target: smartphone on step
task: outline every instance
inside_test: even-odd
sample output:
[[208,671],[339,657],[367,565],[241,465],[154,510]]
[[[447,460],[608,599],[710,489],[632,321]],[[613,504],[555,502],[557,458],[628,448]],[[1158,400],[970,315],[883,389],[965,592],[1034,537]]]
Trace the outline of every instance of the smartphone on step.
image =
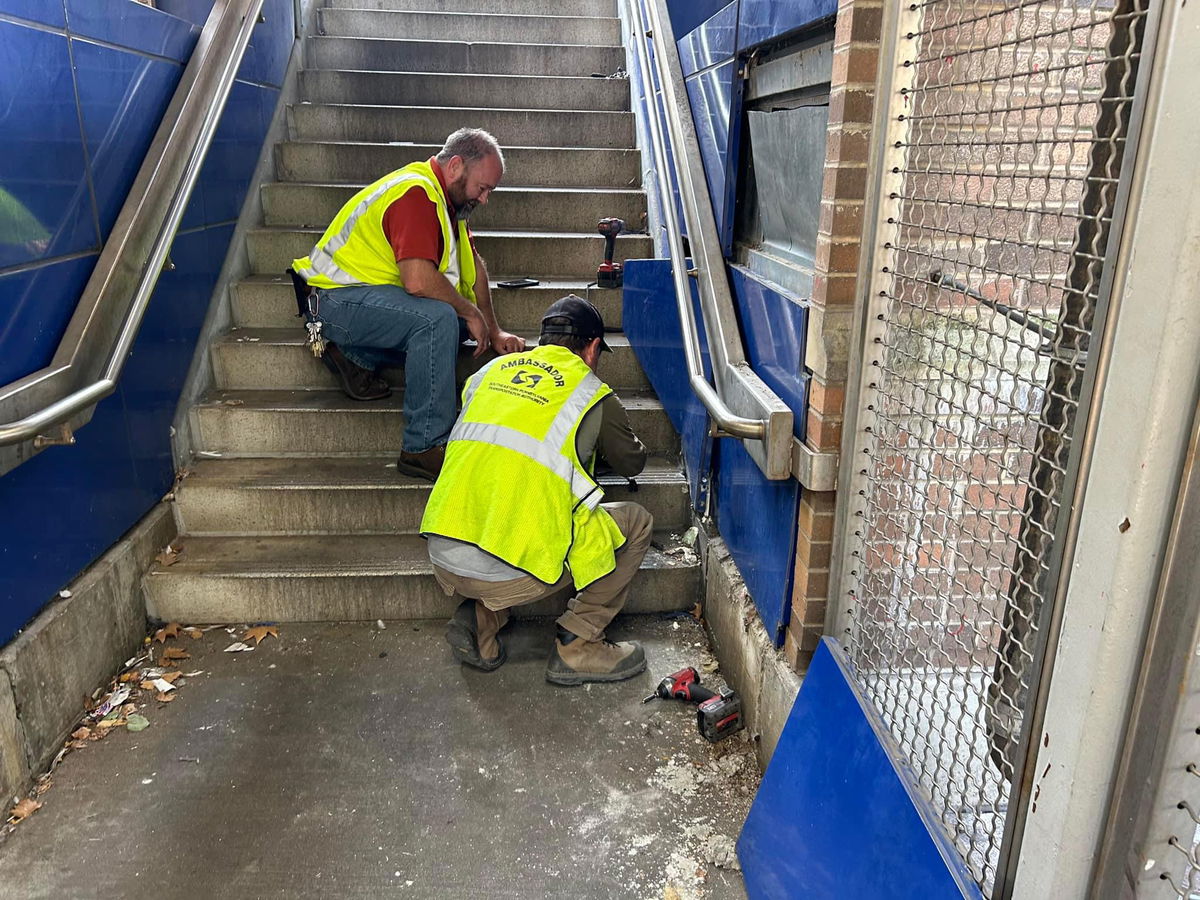
[[512,289],[535,286],[541,283],[538,280],[529,278],[521,278],[512,280],[498,282],[497,287],[505,289]]

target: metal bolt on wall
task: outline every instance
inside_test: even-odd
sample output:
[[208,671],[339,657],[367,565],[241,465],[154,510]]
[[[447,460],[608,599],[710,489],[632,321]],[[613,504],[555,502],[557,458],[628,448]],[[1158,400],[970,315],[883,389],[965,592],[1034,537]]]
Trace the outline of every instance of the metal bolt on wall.
[[1047,617],[1054,603],[1066,508],[1070,505],[1081,415],[1090,398],[1089,355],[1103,320],[1105,264],[1120,184],[1148,0],[970,2],[966,0],[929,0],[903,5],[884,44],[895,51],[881,62],[881,172],[855,426],[843,463],[853,471],[842,585],[847,601],[845,643],[855,674],[888,727],[899,751],[979,886],[989,896],[1002,892],[1018,808],[1037,801],[1023,789],[1031,707],[1047,646]]

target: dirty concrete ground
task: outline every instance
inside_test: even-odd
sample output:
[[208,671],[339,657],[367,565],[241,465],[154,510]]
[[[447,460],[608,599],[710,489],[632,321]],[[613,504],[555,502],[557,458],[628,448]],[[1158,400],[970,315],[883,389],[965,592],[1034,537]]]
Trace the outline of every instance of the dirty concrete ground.
[[544,682],[543,671],[554,628],[551,620],[519,620],[505,632],[510,661],[494,674],[479,673],[452,662],[439,621],[286,625],[251,652],[222,652],[242,634],[213,629],[198,640],[171,640],[192,654],[182,667],[177,700],[165,705],[143,694],[149,728],[136,734],[121,728],[66,755],[36,811],[0,843],[0,897],[168,897],[639,898],[743,898],[745,894],[732,849],[759,780],[752,745],[743,734],[712,746],[697,735],[693,708],[667,701],[641,702],[662,676],[685,665],[712,665],[701,626],[690,618],[628,617],[616,621],[609,636],[644,641],[650,670],[627,683],[563,689]]

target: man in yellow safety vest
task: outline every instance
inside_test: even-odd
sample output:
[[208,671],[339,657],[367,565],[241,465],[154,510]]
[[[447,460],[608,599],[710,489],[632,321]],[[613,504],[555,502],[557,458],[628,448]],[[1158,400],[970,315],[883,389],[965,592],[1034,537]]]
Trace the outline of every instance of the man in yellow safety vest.
[[487,201],[504,173],[503,155],[495,139],[482,129],[462,128],[450,135],[440,153],[426,161],[410,163],[357,192],[342,208],[308,256],[293,261],[293,273],[304,281],[310,342],[351,398],[364,401],[386,397],[391,390],[375,371],[405,353],[404,435],[399,470],[431,481],[437,477],[444,457],[444,446],[455,416],[455,365],[459,346],[468,336],[476,341],[475,358],[481,358],[490,349],[501,355],[524,349],[524,340],[501,329],[493,312],[486,267],[476,252],[465,221],[476,206]]
[[635,503],[600,504],[604,493],[593,476],[596,459],[601,457],[615,473],[631,478],[642,470],[647,455],[615,393],[595,373],[602,352],[607,350],[601,314],[588,301],[570,294],[551,305],[543,318],[540,347],[491,361],[469,380],[463,394],[463,408],[451,433],[444,466],[427,505],[421,527],[439,585],[461,601],[447,628],[447,639],[457,660],[487,672],[500,667],[507,655],[497,635],[513,608],[573,587],[577,592],[558,622],[557,637],[545,675],[550,682],[567,685],[624,680],[645,670],[645,655],[638,643],[606,641],[605,629],[627,601],[630,584],[651,542],[653,519],[647,510]]

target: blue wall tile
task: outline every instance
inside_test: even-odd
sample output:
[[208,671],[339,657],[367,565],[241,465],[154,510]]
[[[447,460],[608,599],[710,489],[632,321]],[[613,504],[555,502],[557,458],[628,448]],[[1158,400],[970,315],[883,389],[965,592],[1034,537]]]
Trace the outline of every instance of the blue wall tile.
[[0,127],[6,147],[0,158],[0,268],[99,247],[87,178],[67,37],[8,22],[0,22]]
[[156,6],[160,10],[181,19],[203,27],[214,4],[214,0],[157,0]]
[[735,0],[687,35],[677,36],[677,42],[683,74],[687,76],[699,70],[731,58],[736,50],[738,4]]
[[67,19],[68,27],[74,35],[93,38],[117,45],[182,61],[188,60],[200,32],[200,27],[161,11],[135,2],[100,2],[96,0],[66,0]]
[[96,255],[89,256],[0,275],[0,384],[5,384],[25,376],[49,364],[84,287],[95,265]]
[[78,98],[92,168],[102,236],[106,239],[134,180],[182,74],[182,65],[73,39],[73,55],[78,78]]
[[836,15],[837,0],[789,0],[785,3],[778,0],[740,0],[738,48],[745,49]]
[[64,4],[64,0],[0,0],[0,13],[7,14],[52,26],[65,27],[66,22]]
[[667,7],[673,33],[677,40],[686,35],[710,18],[728,4],[729,0],[667,0]]
[[294,12],[292,0],[265,0],[262,11],[265,20],[255,26],[238,77],[243,80],[281,87],[294,39]]
[[278,98],[276,90],[238,81],[233,84],[223,115],[210,147],[198,182],[203,195],[205,225],[232,220],[237,217],[260,154],[267,127],[263,120],[267,94]]
[[736,62],[732,61],[692,77],[685,81],[715,219],[718,224],[725,222],[726,199],[729,194],[728,178],[735,176],[726,172],[729,146],[729,132],[733,99],[733,82],[736,71]]

